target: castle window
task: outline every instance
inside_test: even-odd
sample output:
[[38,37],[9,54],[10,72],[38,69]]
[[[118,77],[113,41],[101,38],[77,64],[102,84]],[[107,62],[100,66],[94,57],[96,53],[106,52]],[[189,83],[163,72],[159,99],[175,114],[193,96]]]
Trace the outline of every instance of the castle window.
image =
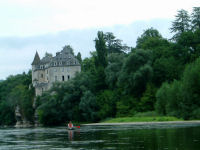
[[41,74],[41,78],[43,78],[43,74]]
[[54,66],[58,65],[56,64],[58,63],[54,62]]
[[55,76],[55,81],[57,81],[57,76]]
[[65,81],[64,76],[62,76],[62,81]]
[[43,65],[42,66],[41,64],[40,69],[43,69]]
[[70,78],[70,75],[67,76],[69,81]]
[[62,65],[62,62],[59,62],[59,65]]

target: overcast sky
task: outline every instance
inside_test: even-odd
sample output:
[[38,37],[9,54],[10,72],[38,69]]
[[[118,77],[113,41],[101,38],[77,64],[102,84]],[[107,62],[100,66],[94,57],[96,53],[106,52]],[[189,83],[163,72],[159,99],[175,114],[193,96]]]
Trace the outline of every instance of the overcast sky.
[[32,65],[30,65],[37,50],[41,58],[43,57],[45,52],[49,52],[55,54],[55,52],[61,50],[63,46],[68,44],[72,46],[76,53],[80,51],[83,57],[89,57],[89,52],[95,50],[93,40],[95,39],[97,31],[101,30],[105,32],[112,32],[128,46],[135,46],[136,38],[140,36],[145,29],[153,27],[159,30],[163,37],[170,38],[169,28],[178,10],[183,9],[187,10],[190,14],[192,7],[200,7],[200,0],[127,0],[0,0],[0,75],[0,79],[5,79],[10,75],[20,73],[30,70]]

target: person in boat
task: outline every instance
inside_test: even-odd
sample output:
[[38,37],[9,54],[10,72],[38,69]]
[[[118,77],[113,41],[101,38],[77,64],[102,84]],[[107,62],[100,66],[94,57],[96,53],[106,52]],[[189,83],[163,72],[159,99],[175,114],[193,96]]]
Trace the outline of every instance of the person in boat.
[[68,128],[71,129],[73,128],[73,125],[71,121],[68,123]]

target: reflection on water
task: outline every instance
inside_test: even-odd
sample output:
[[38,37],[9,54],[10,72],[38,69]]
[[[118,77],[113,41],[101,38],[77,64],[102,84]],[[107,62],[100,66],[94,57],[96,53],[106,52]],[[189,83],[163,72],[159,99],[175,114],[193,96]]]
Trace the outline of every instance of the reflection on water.
[[69,141],[72,141],[74,137],[74,131],[72,130],[68,130],[68,137]]
[[73,130],[68,130],[64,127],[48,128],[29,128],[25,129],[7,128],[0,128],[0,149],[5,150],[12,149],[16,150],[37,149],[64,149],[68,150],[73,149],[113,149],[148,150],[200,150],[200,124],[176,124],[136,125],[129,125],[107,126],[83,126],[79,129]]

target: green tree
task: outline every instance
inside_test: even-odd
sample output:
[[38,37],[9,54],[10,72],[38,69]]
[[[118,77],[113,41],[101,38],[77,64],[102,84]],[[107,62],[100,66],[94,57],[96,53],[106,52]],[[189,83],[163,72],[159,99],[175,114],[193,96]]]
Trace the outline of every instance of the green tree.
[[156,95],[156,99],[157,99],[155,107],[156,107],[156,110],[159,114],[166,115],[166,107],[168,98],[167,96],[169,95],[167,95],[170,88],[168,83],[163,83],[161,87],[157,92]]
[[81,96],[81,100],[79,106],[79,107],[82,112],[82,114],[85,120],[88,121],[96,121],[98,120],[97,115],[97,106],[96,97],[89,91],[85,91],[83,94],[82,98]]
[[118,117],[122,117],[133,116],[137,110],[138,100],[139,99],[137,99],[132,96],[127,95],[123,95],[123,97],[122,95],[118,101],[117,100],[116,107],[116,116]]
[[174,80],[174,81],[171,85],[170,83],[170,87],[167,92],[167,103],[165,107],[167,115],[171,116],[175,116],[181,118],[183,117],[182,113],[180,112],[181,110],[180,105],[182,102],[183,95],[182,94],[182,83],[180,81]]
[[175,17],[177,18],[172,22],[172,27],[170,29],[172,33],[176,33],[175,34],[172,39],[175,40],[180,36],[180,34],[189,30],[190,30],[190,16],[189,16],[187,11],[182,9],[181,10],[180,9]]
[[120,53],[127,52],[129,49],[129,47],[125,45],[122,44],[122,40],[118,39],[116,39],[116,37],[112,34],[114,33],[108,32],[104,34],[104,36],[106,44],[108,51],[108,53]]
[[183,94],[182,92],[183,97],[181,103],[180,108],[182,115],[183,118],[188,119],[191,117],[191,112],[199,108],[200,106],[200,101],[199,103],[200,96],[199,92],[200,86],[200,59],[198,58],[195,62],[187,66],[184,72],[182,82],[183,85],[182,90]]
[[185,119],[193,119],[191,118],[199,119],[198,115],[199,115],[200,102],[199,101],[200,96],[199,92],[200,86],[200,59],[199,57],[196,61],[188,65],[187,66],[184,71],[182,79],[180,81],[176,81],[176,80],[170,84],[166,83],[161,86],[156,95],[157,100],[156,105],[156,110],[160,113],[166,115],[171,115]]
[[[137,38],[136,45],[137,43],[136,48],[142,49],[146,49],[147,47],[145,45],[146,41],[148,41],[150,39],[161,39],[162,37],[160,33],[158,32],[159,31],[153,28],[148,28],[150,29],[145,30],[143,34],[139,37]],[[150,47],[147,48],[150,49]]]
[[82,62],[81,53],[79,51],[76,57],[81,65]]
[[[33,98],[34,94],[34,90],[30,85],[32,81],[31,75],[31,71],[27,72],[29,73],[24,73],[13,76],[10,76],[5,80],[1,82],[0,83],[0,124],[5,125],[12,125],[16,123],[15,116],[15,111],[16,105],[19,105],[20,103],[22,114],[24,118],[25,116],[27,120],[32,121],[33,114],[32,103]],[[30,90],[29,88],[30,86]]]
[[197,58],[200,56],[200,29],[196,29],[195,31],[191,31],[183,32],[179,37],[178,39],[177,37],[177,46],[178,44],[180,48],[179,52],[181,52],[180,54],[183,60],[184,60],[184,64],[191,62],[192,62]]
[[107,50],[106,46],[103,32],[99,31],[97,34],[97,38],[95,39],[95,43],[96,53],[97,51],[96,55],[94,55],[95,60],[95,64],[96,76],[95,74],[96,80],[96,91],[102,90],[106,88],[107,86],[105,80],[105,71],[104,73],[105,67],[106,67],[108,63],[107,58]]
[[138,105],[139,105],[140,112],[141,111],[143,112],[148,111],[152,111],[156,109],[154,107],[156,100],[155,94],[157,89],[156,89],[154,85],[149,83],[148,85],[147,83],[146,89],[142,96]]
[[27,119],[27,120],[32,122],[33,120],[34,111],[32,105],[33,107],[33,99],[34,95],[33,91],[24,85],[19,85],[12,89],[12,90],[8,97],[11,102],[12,102],[15,107],[18,106],[19,106],[21,113],[23,118]]
[[81,67],[81,71],[84,72],[90,72],[92,74],[96,73],[95,72],[95,57],[91,57],[89,58],[85,58],[82,62]]
[[117,87],[116,83],[117,83],[118,78],[120,74],[121,69],[125,58],[125,55],[120,53],[121,54],[117,53],[113,53],[108,55],[108,59],[109,65],[105,68],[106,82],[109,87],[109,88],[113,89]]
[[171,82],[175,79],[180,79],[181,74],[183,69],[183,65],[181,64],[180,64],[179,60],[178,60],[171,56],[172,57],[162,57],[155,60],[152,67],[153,67],[153,83],[154,83],[158,86],[159,86],[164,82],[168,81]]
[[63,117],[62,112],[60,106],[58,102],[54,96],[48,97],[51,98],[47,100],[47,98],[43,104],[38,107],[39,122],[44,125],[46,126],[59,125],[61,124],[62,120],[62,115]]
[[95,46],[97,54],[95,58],[95,63],[96,67],[100,67],[100,66],[104,68],[106,67],[108,62],[107,61],[107,51],[104,37],[104,33],[102,31],[98,31],[97,36],[97,38],[95,40]]
[[118,83],[119,87],[123,89],[125,93],[130,94],[136,96],[141,96],[144,91],[146,87],[147,82],[151,80],[153,71],[152,72],[151,61],[152,61],[151,56],[151,51],[137,50],[133,52],[125,59],[125,60],[119,76]]
[[0,125],[14,125],[16,121],[15,118],[15,113],[14,109],[15,111],[14,107],[15,108],[11,102],[10,101],[6,101],[4,100],[0,102]]
[[98,114],[98,115],[100,119],[104,119],[110,117],[115,117],[116,113],[116,104],[117,100],[119,97],[117,92],[115,91],[107,90],[105,90],[101,92],[97,95],[97,101],[99,109]]
[[191,16],[192,28],[193,30],[198,29],[200,29],[200,7],[193,7],[192,15]]
[[194,43],[195,45],[194,40],[194,33],[192,31],[189,31],[181,33],[178,39],[177,38],[177,43],[184,47],[185,48],[191,48],[187,50],[189,51],[187,52],[193,52],[194,50],[194,45],[195,47]]
[[200,29],[197,29],[194,33],[194,44],[195,42],[194,47],[194,52],[195,50],[194,55],[193,61],[194,60],[200,56]]

